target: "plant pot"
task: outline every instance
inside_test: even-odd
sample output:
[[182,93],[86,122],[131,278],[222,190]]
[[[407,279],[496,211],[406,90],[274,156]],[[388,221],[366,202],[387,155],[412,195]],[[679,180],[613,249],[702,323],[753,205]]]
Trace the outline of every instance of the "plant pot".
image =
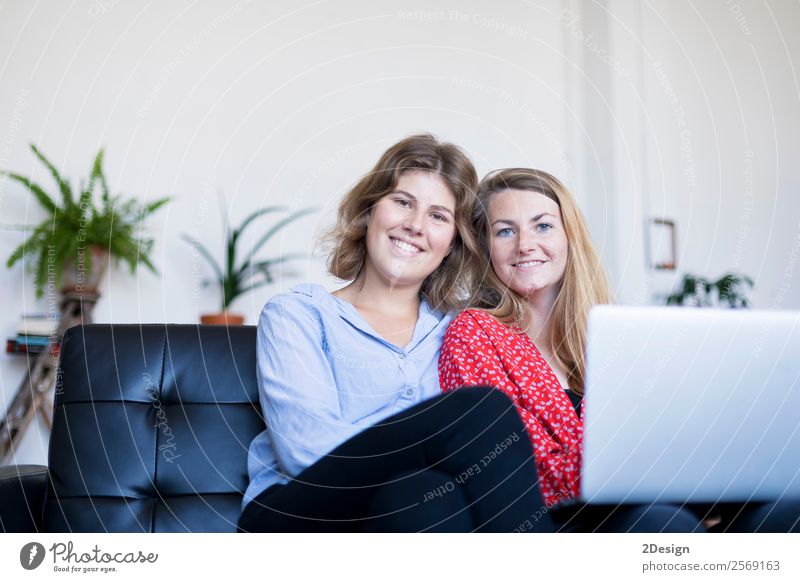
[[[92,245],[80,252],[76,263],[70,262],[65,266],[62,278],[62,294],[89,295],[99,295],[100,284],[108,266],[110,256],[108,250],[100,246]],[[91,258],[91,269],[87,258],[87,253]]]
[[242,325],[246,318],[242,315],[225,312],[222,313],[201,315],[201,323],[205,325]]

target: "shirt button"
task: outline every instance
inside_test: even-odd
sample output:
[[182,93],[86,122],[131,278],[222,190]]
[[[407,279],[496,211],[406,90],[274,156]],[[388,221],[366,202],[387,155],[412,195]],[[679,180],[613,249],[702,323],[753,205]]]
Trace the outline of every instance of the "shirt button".
[[414,390],[413,388],[409,388],[405,391],[405,395],[408,397],[410,397],[414,395]]
[[405,360],[406,356],[404,353],[400,353],[399,355],[399,359],[403,360],[404,358]]

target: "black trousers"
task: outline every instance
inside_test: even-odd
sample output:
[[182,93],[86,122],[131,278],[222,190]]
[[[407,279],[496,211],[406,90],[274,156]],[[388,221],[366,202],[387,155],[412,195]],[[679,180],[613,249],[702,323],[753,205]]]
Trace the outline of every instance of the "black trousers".
[[680,505],[659,504],[628,504],[611,506],[605,505],[588,505],[574,512],[555,512],[553,518],[559,532],[570,533],[697,533],[705,531],[698,516]]
[[[565,512],[555,511],[552,517],[560,531],[571,532],[620,532],[624,531],[646,533],[658,532],[703,531],[714,533],[800,533],[800,499],[785,498],[770,502],[671,505],[663,504],[622,505],[618,506],[588,505],[576,511]],[[700,524],[709,519],[713,524],[706,531]]]
[[785,497],[771,502],[721,503],[714,505],[706,504],[689,506],[692,511],[704,519],[711,519],[718,522],[709,529],[710,532],[719,533],[725,532],[734,533],[800,533],[800,498],[792,497]]
[[530,440],[512,402],[502,392],[488,388],[466,388],[429,400],[363,431],[300,473],[289,484],[273,486],[247,505],[239,521],[240,532],[351,532],[355,531],[506,532],[600,531],[685,532],[699,528],[699,520],[681,508],[666,506],[627,506],[572,522],[567,526],[554,522],[539,493],[535,463]]
[[[800,498],[785,498],[769,502],[730,503],[650,504],[631,505],[565,504],[552,508],[551,517],[560,532],[636,532],[640,533],[675,532],[695,532],[706,531],[716,533],[721,532],[744,533],[800,533]],[[706,530],[701,524],[709,519],[714,524]]]
[[[442,532],[484,531],[495,532],[514,531],[535,508],[542,506],[531,445],[522,422],[510,400],[498,390],[477,387],[459,390],[428,400],[363,431],[303,471],[287,484],[271,487],[247,505],[239,521],[240,531],[267,532],[437,531]],[[535,531],[555,531],[551,520],[547,517],[536,524]]]

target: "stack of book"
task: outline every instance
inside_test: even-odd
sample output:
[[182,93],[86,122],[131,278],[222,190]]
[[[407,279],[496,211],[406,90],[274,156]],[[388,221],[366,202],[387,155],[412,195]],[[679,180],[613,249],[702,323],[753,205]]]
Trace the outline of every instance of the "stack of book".
[[17,337],[7,339],[7,353],[30,354],[38,354],[48,350],[52,339],[54,352],[58,351],[58,339],[55,335],[59,324],[59,318],[44,314],[34,314],[32,315],[24,315],[17,326]]

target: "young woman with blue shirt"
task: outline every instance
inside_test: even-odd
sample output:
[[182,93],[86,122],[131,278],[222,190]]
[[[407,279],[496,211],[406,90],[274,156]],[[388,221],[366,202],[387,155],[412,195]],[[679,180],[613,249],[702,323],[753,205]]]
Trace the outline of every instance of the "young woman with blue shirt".
[[385,152],[373,170],[359,181],[340,204],[337,226],[330,236],[329,272],[350,284],[331,294],[318,285],[302,285],[267,302],[258,325],[258,375],[267,429],[250,444],[249,483],[238,527],[244,531],[514,531],[538,514],[533,531],[553,531],[538,489],[532,448],[512,402],[496,389],[472,388],[441,396],[437,367],[440,346],[453,310],[461,305],[478,248],[469,228],[477,179],[473,165],[460,149],[426,134],[404,139]]

